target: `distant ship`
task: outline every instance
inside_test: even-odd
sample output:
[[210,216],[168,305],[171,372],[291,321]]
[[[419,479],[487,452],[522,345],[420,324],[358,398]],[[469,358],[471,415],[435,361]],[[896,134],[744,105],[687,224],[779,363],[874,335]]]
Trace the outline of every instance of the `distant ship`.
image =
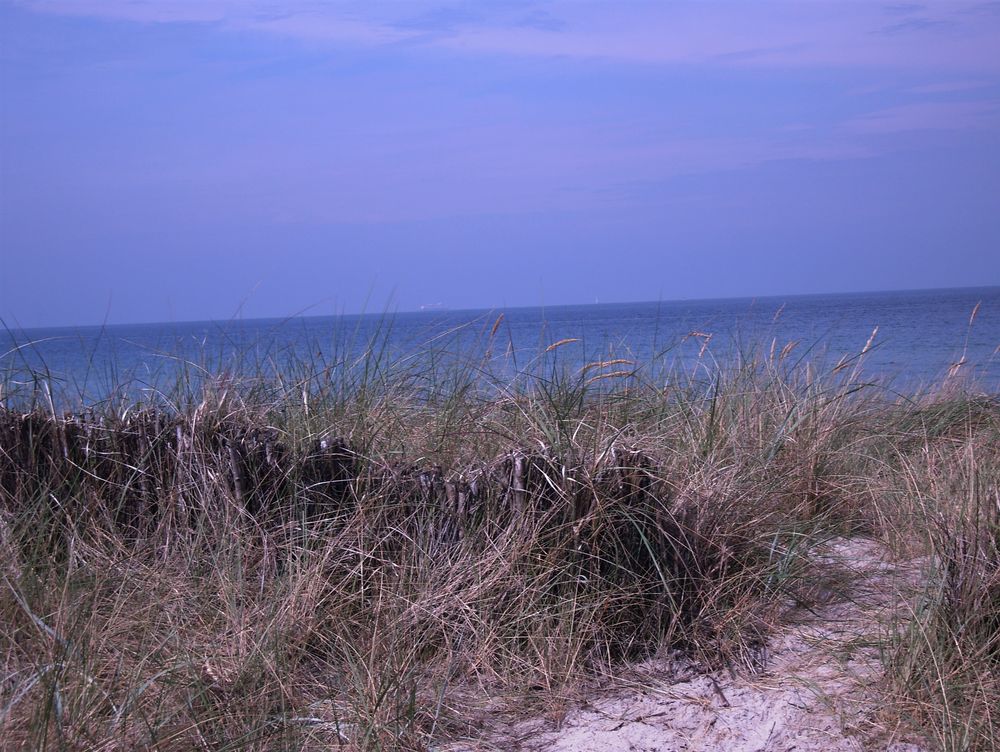
[[438,302],[438,303],[423,304],[419,306],[419,311],[433,311],[448,310],[446,306],[442,303]]

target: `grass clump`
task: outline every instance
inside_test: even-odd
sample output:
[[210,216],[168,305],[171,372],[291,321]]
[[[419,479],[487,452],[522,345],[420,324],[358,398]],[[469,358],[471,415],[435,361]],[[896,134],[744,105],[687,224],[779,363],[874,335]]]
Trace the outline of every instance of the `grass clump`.
[[910,506],[907,516],[920,527],[909,539],[923,544],[919,550],[925,555],[925,577],[915,597],[896,618],[886,650],[887,677],[891,692],[906,716],[932,740],[936,748],[947,750],[993,750],[1000,744],[1000,596],[1000,435],[994,413],[985,432],[976,428],[982,419],[981,404],[968,404],[964,438],[956,429],[950,439],[926,445],[902,462],[902,476]]

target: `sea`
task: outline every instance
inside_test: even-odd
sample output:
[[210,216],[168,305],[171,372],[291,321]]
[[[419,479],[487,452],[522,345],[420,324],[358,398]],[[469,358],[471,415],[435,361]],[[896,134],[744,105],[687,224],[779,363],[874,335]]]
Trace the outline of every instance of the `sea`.
[[346,370],[376,369],[380,374],[459,371],[484,375],[483,379],[579,377],[588,379],[609,374],[655,382],[701,375],[707,378],[721,369],[763,357],[793,368],[808,363],[813,373],[849,368],[871,383],[902,391],[916,391],[958,379],[984,392],[1000,394],[1000,286],[987,287],[630,303],[603,303],[472,310],[432,310],[324,316],[17,329],[0,330],[0,403],[11,405],[42,395],[68,409],[115,399],[149,401],[164,397],[179,383],[198,385],[203,379],[294,380],[301,377],[332,378]]

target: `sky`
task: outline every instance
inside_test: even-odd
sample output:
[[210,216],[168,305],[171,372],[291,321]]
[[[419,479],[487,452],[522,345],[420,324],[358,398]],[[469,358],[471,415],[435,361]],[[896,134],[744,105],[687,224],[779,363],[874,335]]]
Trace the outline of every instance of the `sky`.
[[1000,284],[1000,2],[767,2],[531,2],[179,0],[0,0],[0,318],[6,326],[73,325],[412,310],[432,303],[455,309],[988,285]]

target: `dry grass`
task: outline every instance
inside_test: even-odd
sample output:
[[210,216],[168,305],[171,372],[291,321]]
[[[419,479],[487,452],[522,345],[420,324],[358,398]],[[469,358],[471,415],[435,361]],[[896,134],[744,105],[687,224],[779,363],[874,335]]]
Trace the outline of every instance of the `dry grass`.
[[64,417],[12,398],[0,413],[0,659],[0,734],[8,746],[35,749],[421,749],[478,732],[469,697],[556,697],[582,680],[658,650],[680,649],[704,664],[753,670],[762,658],[761,647],[790,604],[811,600],[811,548],[844,532],[882,537],[902,552],[931,551],[936,558],[925,598],[887,634],[888,692],[943,749],[988,749],[995,738],[999,641],[997,502],[1000,410],[995,399],[957,390],[916,400],[895,398],[860,381],[859,369],[838,368],[820,378],[810,366],[790,367],[787,353],[712,371],[707,378],[644,382],[636,371],[597,372],[626,361],[615,358],[576,373],[538,368],[530,378],[489,381],[476,369],[431,374],[374,366],[361,379],[334,381],[328,371],[251,387],[223,379],[161,399],[156,408],[123,402]]
[[921,592],[903,607],[891,627],[885,650],[889,693],[904,717],[930,737],[935,748],[945,750],[992,750],[1000,746],[1000,577],[1000,435],[995,411],[984,427],[982,405],[968,405],[965,419],[953,430],[900,459],[898,506],[901,541],[929,555],[925,581]]

